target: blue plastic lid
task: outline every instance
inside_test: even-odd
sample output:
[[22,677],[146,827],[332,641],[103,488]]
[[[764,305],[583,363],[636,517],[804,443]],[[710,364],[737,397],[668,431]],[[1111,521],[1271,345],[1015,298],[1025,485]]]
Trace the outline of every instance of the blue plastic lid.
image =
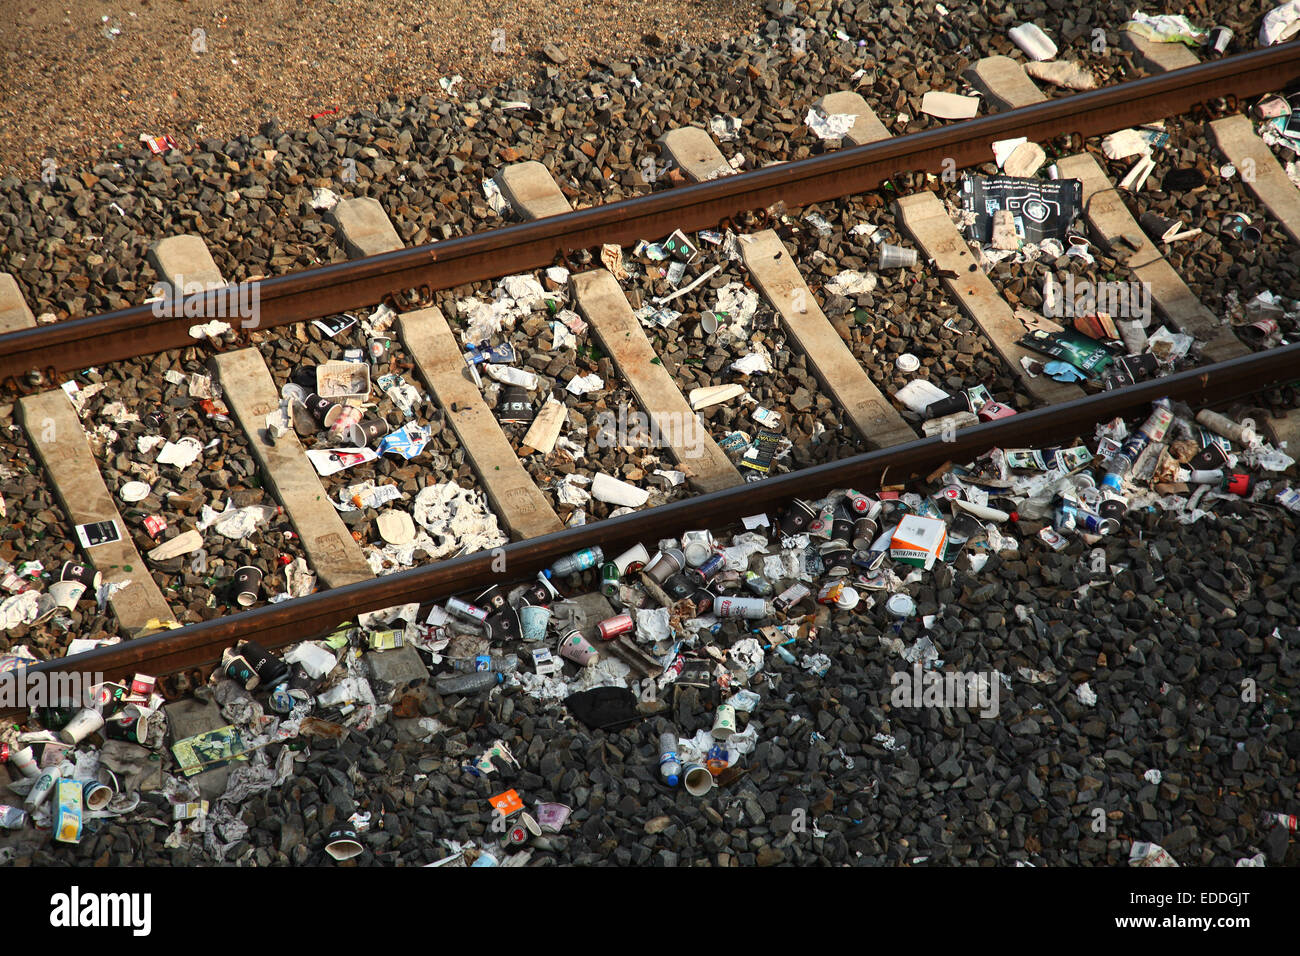
[[674,787],[678,785],[679,779],[678,775],[672,774],[666,778],[668,785]]

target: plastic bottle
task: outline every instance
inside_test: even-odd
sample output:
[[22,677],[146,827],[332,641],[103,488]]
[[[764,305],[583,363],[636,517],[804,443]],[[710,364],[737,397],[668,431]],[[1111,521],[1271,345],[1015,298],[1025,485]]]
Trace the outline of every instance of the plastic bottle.
[[490,689],[505,681],[503,675],[492,671],[482,671],[474,673],[445,677],[438,680],[435,684],[436,691],[441,695],[460,693],[471,694]]
[[675,733],[671,731],[665,731],[660,736],[660,754],[659,769],[666,782],[671,788],[678,785],[682,768],[677,751],[677,738]]
[[501,674],[513,673],[518,669],[519,661],[516,653],[506,655],[479,655],[475,658],[451,660],[447,662],[455,671],[475,673],[473,672],[489,671]]
[[562,576],[581,572],[598,564],[604,560],[603,550],[599,546],[579,551],[560,559],[553,564],[550,570],[553,574]]

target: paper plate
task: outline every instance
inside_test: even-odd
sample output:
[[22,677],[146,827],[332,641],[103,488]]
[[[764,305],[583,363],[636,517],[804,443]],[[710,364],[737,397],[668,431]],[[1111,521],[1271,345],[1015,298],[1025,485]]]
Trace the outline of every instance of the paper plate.
[[123,485],[120,490],[119,495],[123,501],[131,503],[142,501],[150,494],[151,487],[148,483],[140,481],[130,481]]
[[377,526],[381,536],[387,543],[400,546],[407,544],[414,540],[416,533],[414,523],[410,515],[405,512],[396,510],[388,510],[381,513],[377,519]]

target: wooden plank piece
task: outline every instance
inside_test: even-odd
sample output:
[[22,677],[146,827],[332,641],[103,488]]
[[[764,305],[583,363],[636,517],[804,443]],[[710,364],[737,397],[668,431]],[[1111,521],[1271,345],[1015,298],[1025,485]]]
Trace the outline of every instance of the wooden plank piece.
[[374,577],[360,547],[341,520],[294,432],[287,431],[270,444],[266,430],[266,416],[280,407],[280,398],[260,350],[248,348],[216,355],[208,362],[224,389],[225,401],[244,432],[248,443],[257,460],[261,474],[280,503],[302,541],[313,570],[327,587],[336,587]]
[[399,315],[397,322],[399,334],[426,385],[447,416],[479,477],[493,509],[517,539],[527,539],[563,530],[562,522],[522,465],[477,386],[471,379],[461,350],[448,323],[439,309],[433,307]]
[[607,269],[596,269],[570,277],[577,307],[596,334],[640,404],[656,427],[677,462],[691,473],[688,481],[699,491],[714,491],[740,484],[742,480],[736,468],[707,432],[656,355],[617,281]]
[[1083,397],[1083,391],[1076,385],[1057,382],[1045,376],[1031,377],[1021,364],[1021,358],[1027,356],[1041,362],[1044,358],[1016,343],[1027,331],[978,264],[966,241],[948,216],[940,200],[931,192],[921,192],[898,199],[894,205],[900,226],[912,237],[927,258],[933,259],[938,270],[956,274],[943,279],[949,292],[981,329],[1033,399],[1044,404],[1061,402]]
[[1207,358],[1219,361],[1248,354],[1250,350],[1200,302],[1130,214],[1119,193],[1091,154],[1076,154],[1057,161],[1057,166],[1062,178],[1082,180],[1084,214],[1096,239],[1106,247],[1115,247],[1121,235],[1141,236],[1141,246],[1125,260],[1135,279],[1145,284],[1153,303],[1173,326],[1198,339]]
[[102,574],[104,583],[126,584],[108,599],[122,629],[133,638],[146,632],[150,621],[173,622],[174,615],[132,539],[103,478],[71,402],[60,388],[21,399],[19,403],[21,418],[31,444],[43,464],[72,526],[105,521],[115,521],[122,540],[81,549],[87,563]]
[[740,246],[745,263],[758,287],[781,315],[786,326],[801,350],[805,352],[816,374],[838,406],[844,410],[872,449],[916,440],[917,435],[871,380],[819,307],[787,248],[774,231],[765,230],[742,238]]

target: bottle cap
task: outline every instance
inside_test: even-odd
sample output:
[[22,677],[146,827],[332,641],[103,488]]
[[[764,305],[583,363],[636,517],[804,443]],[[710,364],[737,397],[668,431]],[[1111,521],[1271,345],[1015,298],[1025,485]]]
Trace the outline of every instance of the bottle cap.
[[679,781],[679,776],[676,774],[671,774],[666,777],[666,781],[668,785],[674,787],[678,785]]

